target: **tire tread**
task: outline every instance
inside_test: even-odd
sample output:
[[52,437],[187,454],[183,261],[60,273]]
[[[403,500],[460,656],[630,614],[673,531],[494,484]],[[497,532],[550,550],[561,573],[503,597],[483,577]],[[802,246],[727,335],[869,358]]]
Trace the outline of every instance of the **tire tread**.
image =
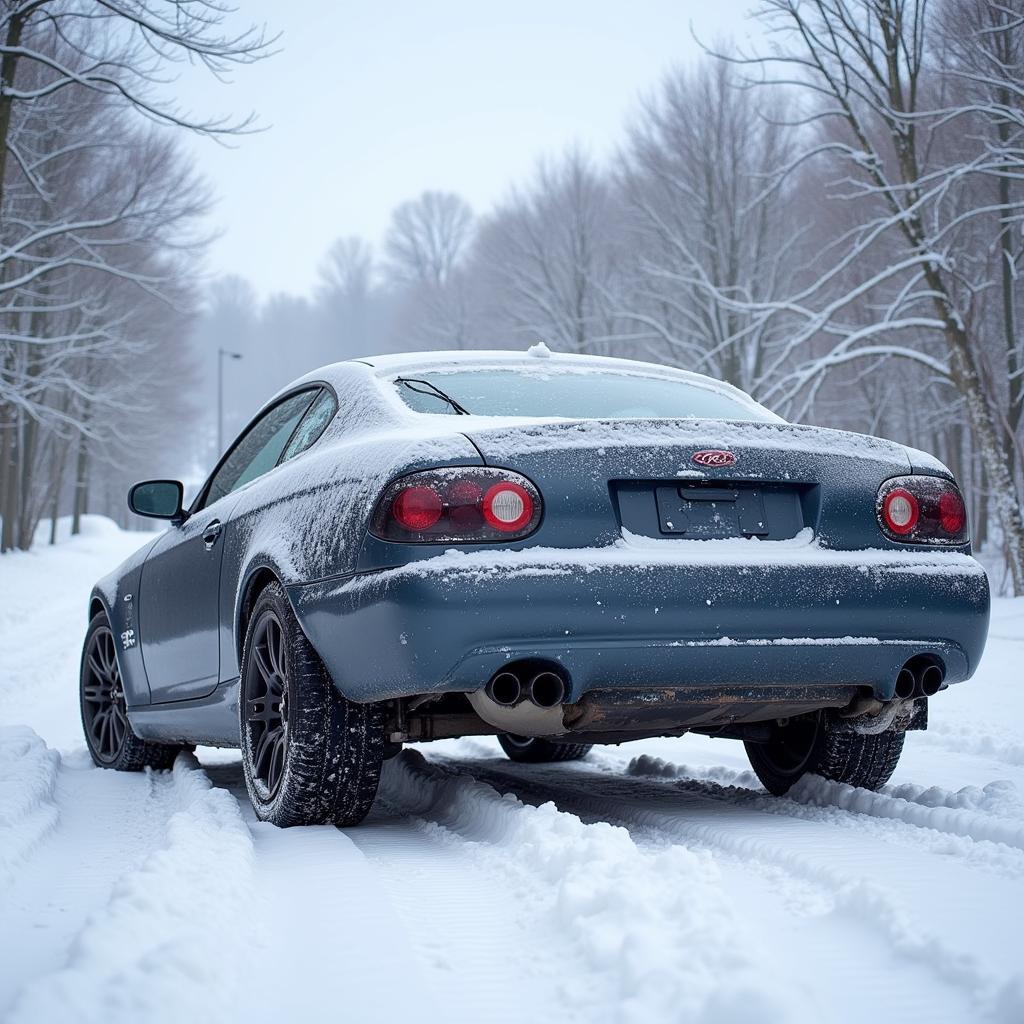
[[593,744],[571,743],[558,743],[540,738],[532,738],[529,746],[523,747],[509,742],[504,735],[498,735],[499,744],[510,759],[522,763],[555,763],[576,761],[584,758],[592,748]]
[[[244,644],[240,686],[239,711],[243,761],[248,791],[257,815],[281,827],[315,824],[332,824],[345,828],[360,823],[369,811],[376,797],[385,747],[384,714],[380,704],[357,704],[340,695],[321,659],[298,624],[282,586],[275,581],[262,590],[254,604]],[[285,632],[290,674],[289,744],[285,774],[274,800],[264,801],[254,783],[246,748],[244,688],[252,634],[259,616],[269,607],[273,609]]]
[[905,732],[889,729],[877,734],[861,734],[847,728],[831,728],[828,733],[816,772],[829,780],[872,790],[876,790],[889,781],[896,768],[904,746]]
[[889,781],[896,768],[904,746],[905,730],[892,728],[876,734],[859,733],[843,723],[822,715],[820,729],[806,760],[798,770],[782,771],[775,765],[768,745],[746,741],[745,746],[753,770],[767,790],[774,795],[784,795],[804,774],[816,774],[830,780],[865,789],[876,790]]

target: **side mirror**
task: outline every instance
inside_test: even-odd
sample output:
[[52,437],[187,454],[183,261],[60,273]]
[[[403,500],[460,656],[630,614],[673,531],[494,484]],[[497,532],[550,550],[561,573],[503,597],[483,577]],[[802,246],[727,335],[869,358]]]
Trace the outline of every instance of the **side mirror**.
[[181,482],[169,480],[153,480],[137,483],[131,488],[128,495],[128,507],[138,515],[152,518],[165,519],[178,523],[184,521],[186,514],[182,507],[184,490]]

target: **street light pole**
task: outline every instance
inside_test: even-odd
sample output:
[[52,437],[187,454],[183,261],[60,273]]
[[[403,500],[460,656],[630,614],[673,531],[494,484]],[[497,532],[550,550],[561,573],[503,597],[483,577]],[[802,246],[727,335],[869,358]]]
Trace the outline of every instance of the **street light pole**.
[[218,348],[218,383],[217,387],[218,393],[217,422],[217,459],[223,454],[223,361],[225,356],[237,360],[243,358],[240,353],[230,351],[223,348]]

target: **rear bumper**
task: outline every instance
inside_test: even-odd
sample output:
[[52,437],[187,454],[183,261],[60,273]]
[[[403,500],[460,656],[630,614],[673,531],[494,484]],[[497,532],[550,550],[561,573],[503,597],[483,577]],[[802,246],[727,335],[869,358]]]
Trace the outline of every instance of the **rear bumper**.
[[635,551],[623,545],[594,549],[452,552],[397,568],[288,588],[299,619],[343,694],[360,702],[415,694],[479,690],[502,664],[520,658],[557,659],[570,679],[570,702],[593,690],[644,691],[656,686],[684,689],[755,687],[865,685],[883,700],[891,697],[898,669],[912,656],[930,652],[942,659],[950,684],[971,676],[983,652],[989,619],[989,586],[983,568],[969,556],[957,553],[892,551],[828,552],[809,545],[780,547],[770,563],[748,557],[767,548],[714,550],[715,542],[670,542],[677,547],[657,552]]

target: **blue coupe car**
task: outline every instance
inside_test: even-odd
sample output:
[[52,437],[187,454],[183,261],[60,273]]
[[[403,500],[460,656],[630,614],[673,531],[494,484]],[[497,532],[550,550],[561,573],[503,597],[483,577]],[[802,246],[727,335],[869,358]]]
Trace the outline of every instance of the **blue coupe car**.
[[240,746],[249,795],[258,816],[279,825],[360,822],[374,801],[382,762],[408,742],[494,733],[511,759],[563,762],[583,757],[592,744],[693,732],[741,740],[764,787],[780,795],[806,772],[873,789],[891,777],[908,731],[927,727],[927,698],[974,673],[984,648],[989,610],[987,575],[972,557],[964,499],[948,469],[928,455],[882,439],[785,422],[735,388],[693,373],[627,360],[552,354],[541,345],[527,352],[457,352],[374,357],[327,366],[300,379],[272,399],[233,443],[187,509],[180,482],[158,480],[137,484],[128,499],[136,514],[169,520],[169,527],[95,586],[81,665],[80,698],[85,735],[96,764],[124,770],[168,765],[182,746]]

